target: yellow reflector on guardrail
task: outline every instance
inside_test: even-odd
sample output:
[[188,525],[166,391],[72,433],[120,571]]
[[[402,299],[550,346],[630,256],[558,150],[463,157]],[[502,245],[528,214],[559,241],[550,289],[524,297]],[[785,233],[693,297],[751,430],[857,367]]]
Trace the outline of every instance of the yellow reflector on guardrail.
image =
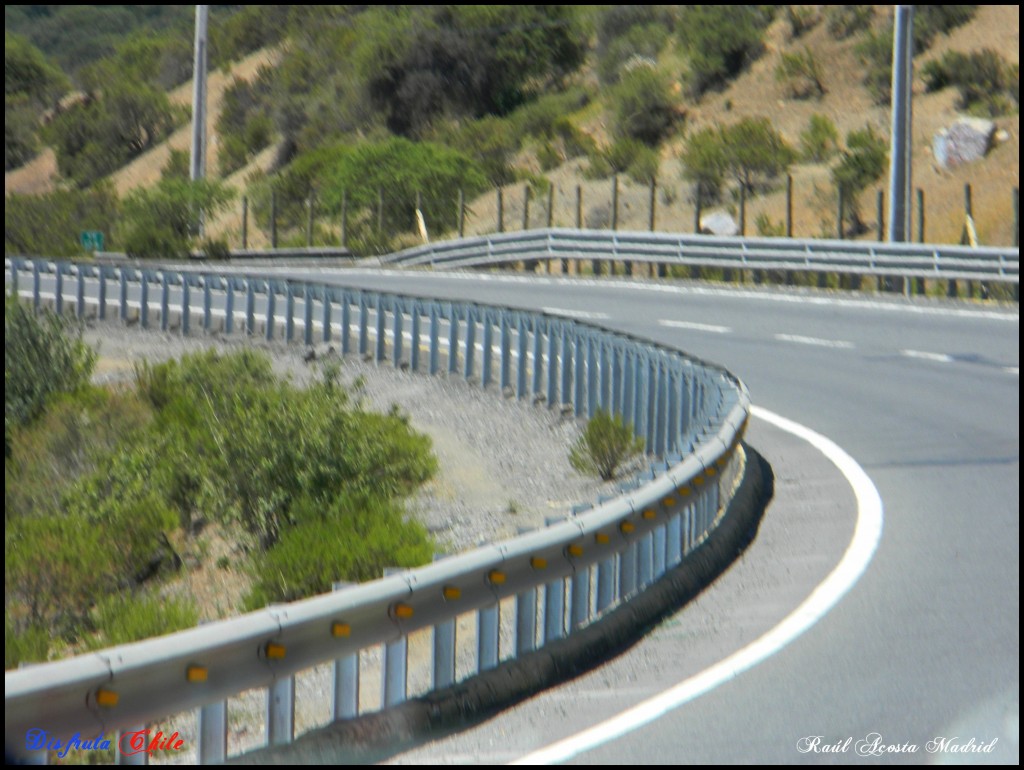
[[198,683],[207,681],[208,675],[208,670],[206,667],[195,665],[187,667],[186,676],[188,682]]
[[269,659],[284,659],[286,654],[286,649],[284,645],[271,642],[268,642],[265,648],[266,657]]
[[331,633],[333,637],[340,638],[346,638],[350,636],[351,632],[350,624],[341,622],[333,622],[331,629]]

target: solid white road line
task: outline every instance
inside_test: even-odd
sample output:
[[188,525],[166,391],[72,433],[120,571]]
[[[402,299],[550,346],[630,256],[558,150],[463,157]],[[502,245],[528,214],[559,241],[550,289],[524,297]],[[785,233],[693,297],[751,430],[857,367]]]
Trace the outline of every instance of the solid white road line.
[[555,315],[574,318],[587,319],[607,319],[610,317],[607,313],[586,311],[553,307],[541,307],[542,311],[551,315]]
[[911,350],[902,350],[901,354],[907,357],[928,360],[943,363],[951,363],[955,360],[950,356],[946,354],[928,352]]
[[753,416],[807,441],[825,455],[839,470],[851,485],[857,499],[858,516],[853,538],[838,565],[804,602],[778,625],[754,642],[713,666],[654,697],[616,716],[582,732],[520,758],[511,764],[547,764],[565,761],[647,724],[674,709],[733,679],[777,652],[801,635],[832,609],[864,573],[878,546],[883,526],[883,505],[877,489],[859,464],[831,440],[797,423],[758,407],[752,407]]

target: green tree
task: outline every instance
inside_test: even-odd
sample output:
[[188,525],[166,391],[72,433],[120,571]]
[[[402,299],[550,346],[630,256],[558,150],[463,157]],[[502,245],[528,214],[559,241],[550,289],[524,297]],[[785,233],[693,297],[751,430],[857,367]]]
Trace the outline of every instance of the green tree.
[[709,203],[719,198],[728,168],[728,161],[724,144],[721,139],[720,129],[713,127],[707,127],[693,133],[688,136],[681,155],[683,178],[695,183],[697,187],[696,194],[702,202]]
[[633,426],[625,422],[620,415],[612,415],[607,410],[599,409],[589,421],[583,433],[571,449],[569,456],[570,462],[574,468],[582,473],[596,473],[603,481],[614,479],[618,469],[643,452],[644,444],[643,440],[634,436]]
[[842,189],[845,199],[848,203],[845,214],[854,232],[860,232],[864,230],[859,204],[859,197],[866,188],[882,177],[886,170],[888,162],[888,145],[885,138],[878,135],[868,126],[863,129],[850,132],[847,137],[847,148],[841,152],[840,160],[832,172],[833,181],[838,189]]
[[233,192],[216,181],[206,179],[191,181],[173,176],[165,176],[155,187],[131,192],[123,203],[124,223],[121,238],[125,251],[131,256],[141,258],[188,258],[197,237],[197,224],[200,211],[209,217],[225,207],[233,197]]
[[795,158],[795,154],[767,118],[746,118],[721,130],[721,138],[729,171],[738,183],[750,192],[755,192],[786,171]]
[[628,62],[638,60],[656,61],[674,26],[673,12],[666,6],[642,5],[611,5],[598,7],[597,13],[597,35],[596,52],[598,60],[598,73],[603,83],[613,85],[618,82]]

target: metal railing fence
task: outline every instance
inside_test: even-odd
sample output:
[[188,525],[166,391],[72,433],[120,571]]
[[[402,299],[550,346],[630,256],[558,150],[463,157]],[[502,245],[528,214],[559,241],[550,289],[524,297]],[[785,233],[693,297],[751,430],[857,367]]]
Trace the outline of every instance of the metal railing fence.
[[[407,699],[405,639],[415,630],[434,627],[432,690],[455,681],[452,621],[460,615],[477,612],[479,627],[477,670],[482,671],[576,631],[641,591],[682,562],[715,526],[732,488],[719,482],[730,474],[750,410],[746,388],[729,373],[669,348],[573,320],[523,310],[351,289],[338,286],[265,277],[10,258],[5,269],[8,288],[57,311],[170,331],[257,335],[266,339],[338,344],[340,350],[430,374],[446,373],[587,417],[604,408],[628,420],[654,459],[648,470],[621,486],[620,494],[540,530],[371,582],[292,604],[278,606],[172,635],[5,673],[5,742],[8,756],[26,756],[26,732],[39,729],[58,739],[133,729],[172,714],[199,708],[199,762],[220,761],[226,753],[226,698],[253,687],[267,687],[267,734],[270,745],[290,743],[294,735],[294,673],[335,660],[335,717],[354,716],[350,692],[357,686],[360,649],[384,646],[382,702],[386,708]],[[501,649],[498,631],[500,601],[513,598],[520,618],[513,650]]]

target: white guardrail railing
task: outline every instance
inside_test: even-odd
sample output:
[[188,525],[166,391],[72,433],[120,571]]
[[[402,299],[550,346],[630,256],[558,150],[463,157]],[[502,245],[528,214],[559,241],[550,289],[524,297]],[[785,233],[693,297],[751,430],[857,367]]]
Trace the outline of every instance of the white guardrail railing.
[[1019,284],[1019,248],[973,247],[927,244],[868,242],[838,240],[732,237],[620,231],[594,231],[556,228],[513,232],[426,244],[383,257],[381,263],[404,267],[425,266],[442,269],[490,266],[522,261],[589,260],[595,263],[619,262],[736,269],[871,275],[880,277],[986,281]]
[[[198,762],[225,760],[227,724],[226,699],[251,688],[267,688],[267,744],[290,744],[294,731],[294,673],[334,661],[333,720],[358,716],[359,651],[383,648],[381,704],[387,709],[408,699],[406,639],[416,630],[434,628],[429,693],[455,685],[456,617],[477,613],[477,671],[486,671],[580,635],[615,608],[636,601],[668,571],[700,555],[701,546],[721,523],[741,454],[736,452],[751,408],[745,386],[728,372],[666,347],[568,319],[514,309],[350,289],[332,285],[203,271],[73,263],[7,258],[6,286],[38,307],[46,303],[62,313],[180,332],[238,333],[309,344],[331,341],[341,350],[431,374],[444,371],[585,417],[604,407],[630,421],[653,459],[649,469],[622,486],[618,495],[537,531],[361,585],[166,636],[55,662],[29,666],[5,673],[5,744],[8,758],[45,762],[46,751],[25,741],[30,732],[63,742],[135,731],[170,715],[198,709]],[[503,599],[515,601],[515,643],[499,641],[499,606]]]

